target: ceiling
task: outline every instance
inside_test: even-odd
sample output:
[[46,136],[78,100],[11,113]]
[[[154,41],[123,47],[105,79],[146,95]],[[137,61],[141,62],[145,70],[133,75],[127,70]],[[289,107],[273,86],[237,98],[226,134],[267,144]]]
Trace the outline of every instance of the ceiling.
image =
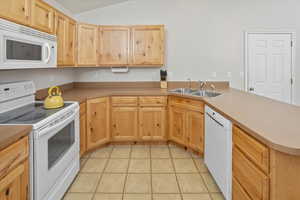
[[111,5],[120,3],[128,1],[129,0],[55,0],[62,5],[67,9],[69,9],[72,13],[76,14],[90,10],[97,8],[105,7]]

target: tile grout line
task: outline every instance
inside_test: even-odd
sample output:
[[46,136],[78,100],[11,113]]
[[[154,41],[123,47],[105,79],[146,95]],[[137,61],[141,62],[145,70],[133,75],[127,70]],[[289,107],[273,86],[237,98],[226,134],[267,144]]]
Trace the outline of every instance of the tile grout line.
[[168,148],[172,164],[174,169],[174,173],[175,175],[176,181],[178,188],[180,194],[181,200],[183,200],[183,195],[180,187],[179,180],[178,179],[176,170],[173,158],[170,147],[168,144]]
[[152,146],[150,143],[149,147],[149,151],[150,165],[150,180],[151,194],[151,200],[153,200],[154,199],[153,194],[153,185],[152,170],[152,156],[151,152]]
[[107,167],[111,157],[112,152],[114,148],[114,146],[113,146],[110,152],[108,157],[107,158],[103,158],[107,160],[105,165],[103,169],[99,180],[96,186],[96,188],[93,194],[92,199],[92,200],[96,200],[95,199],[97,193],[97,190],[99,186],[104,175],[105,170]]
[[130,165],[131,161],[132,149],[132,145],[130,145],[130,151],[128,157],[128,164],[127,168],[124,182],[123,187],[122,200],[124,200],[125,196],[126,183],[127,181],[129,170]]

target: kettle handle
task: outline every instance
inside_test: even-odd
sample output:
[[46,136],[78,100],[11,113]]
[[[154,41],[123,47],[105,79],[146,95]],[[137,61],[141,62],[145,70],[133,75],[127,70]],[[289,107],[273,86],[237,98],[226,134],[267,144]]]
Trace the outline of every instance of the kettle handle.
[[[62,93],[61,92],[60,88],[56,86],[52,86],[54,87],[50,87],[48,91],[48,95],[51,96],[61,96]],[[53,95],[53,90],[55,92]]]

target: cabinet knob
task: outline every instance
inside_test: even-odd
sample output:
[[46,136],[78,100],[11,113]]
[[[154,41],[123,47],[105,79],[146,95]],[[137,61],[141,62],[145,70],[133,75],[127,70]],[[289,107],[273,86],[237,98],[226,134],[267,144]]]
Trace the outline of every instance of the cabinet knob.
[[157,127],[160,127],[160,125],[161,124],[157,123]]
[[113,124],[113,127],[116,128],[116,124]]
[[10,188],[8,188],[5,193],[6,196],[9,196],[10,192]]
[[93,128],[90,128],[91,132],[93,132]]

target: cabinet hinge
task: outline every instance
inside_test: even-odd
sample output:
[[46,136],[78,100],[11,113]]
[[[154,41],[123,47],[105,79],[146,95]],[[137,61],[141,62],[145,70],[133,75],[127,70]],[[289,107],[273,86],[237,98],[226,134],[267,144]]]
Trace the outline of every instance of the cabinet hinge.
[[291,47],[293,47],[293,41],[291,41]]
[[291,81],[291,85],[293,85],[294,81],[292,77],[290,80]]

